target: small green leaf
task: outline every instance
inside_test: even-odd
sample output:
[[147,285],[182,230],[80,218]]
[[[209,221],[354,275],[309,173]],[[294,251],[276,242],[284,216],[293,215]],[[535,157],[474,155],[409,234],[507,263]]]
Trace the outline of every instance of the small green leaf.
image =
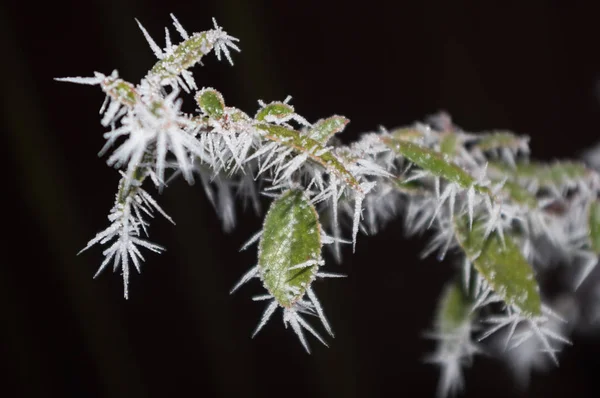
[[527,145],[528,138],[526,137],[516,135],[510,132],[502,131],[481,134],[477,138],[479,139],[473,146],[483,151],[488,151],[501,148],[509,148],[515,150],[522,148]]
[[239,109],[232,107],[227,107],[226,110],[227,113],[230,117],[233,122],[242,122],[251,123],[252,119],[244,112]]
[[[271,204],[270,208],[266,215],[259,247],[258,265],[264,285],[273,297],[284,307],[290,307],[296,301],[302,297],[314,279],[319,266],[317,262],[321,261],[321,228],[316,210],[301,190],[289,190]],[[310,265],[294,269],[292,267],[309,262]]]
[[317,141],[297,131],[280,126],[268,124],[259,124],[255,127],[266,132],[265,138],[293,148],[299,152],[303,152],[308,153],[310,159],[320,164],[328,170],[333,173],[344,181],[352,188],[356,190],[361,191],[360,185],[354,176],[348,171],[343,163],[334,155],[330,152],[325,150],[325,147]]
[[281,102],[273,102],[266,105],[259,110],[254,118],[259,121],[274,122],[280,120],[284,120],[290,117],[295,113],[294,109],[291,105]]
[[134,85],[120,78],[112,76],[105,76],[100,85],[102,89],[106,94],[119,103],[130,108],[134,106],[138,98],[138,94]]
[[424,137],[424,133],[420,130],[416,128],[412,127],[400,127],[402,128],[397,128],[391,131],[390,134],[394,140],[399,140],[413,142],[420,142]]
[[440,134],[440,152],[453,158],[456,156],[458,149],[459,143],[459,137],[457,133],[451,132],[445,132]]
[[225,106],[223,97],[221,93],[214,89],[210,88],[205,88],[199,92],[196,96],[196,100],[201,110],[207,115],[215,119],[218,119],[222,117],[224,112]]
[[505,176],[521,185],[527,185],[532,181],[536,182],[538,187],[561,187],[573,184],[574,181],[583,180],[589,176],[590,170],[582,163],[567,161],[557,161],[551,164],[539,162],[519,162],[514,169],[506,164],[497,162],[490,162],[488,166],[488,171],[498,177]]
[[343,131],[345,127],[350,120],[342,116],[335,115],[325,119],[322,119],[314,123],[308,134],[309,137],[319,142],[324,145],[335,134]]
[[428,193],[425,187],[419,181],[413,180],[407,182],[403,179],[399,177],[393,177],[392,180],[396,189],[401,192],[408,195],[425,195]]
[[589,176],[589,169],[582,163],[571,161],[564,161],[562,162],[555,162],[550,166],[549,171],[549,178],[556,183],[563,185],[566,182],[583,179]]
[[590,240],[592,249],[596,254],[600,254],[600,201],[597,199],[590,203],[589,208],[588,227]]
[[446,286],[439,300],[436,315],[436,326],[441,333],[451,333],[468,321],[469,321],[473,314],[472,309],[472,302],[464,293],[459,284],[455,282],[449,282]]
[[523,256],[513,238],[510,234],[505,233],[504,240],[505,246],[497,234],[492,234],[485,241],[482,222],[473,223],[473,227],[470,231],[468,217],[455,217],[455,224],[456,237],[467,257],[473,264],[475,268],[488,283],[491,288],[509,305],[513,305],[519,308],[525,316],[531,317],[541,315],[541,301],[538,285],[531,266]]
[[169,55],[157,62],[148,74],[156,76],[162,81],[174,78],[181,74],[181,72],[190,68],[199,62],[203,56],[207,54],[212,50],[213,46],[207,38],[208,31],[194,34],[176,46],[174,51]]
[[510,199],[516,203],[525,206],[530,209],[534,209],[538,208],[538,201],[536,197],[530,192],[525,188],[515,182],[506,180],[502,188],[502,191],[507,193]]
[[423,169],[428,171],[436,176],[442,177],[449,181],[453,182],[466,189],[472,186],[480,193],[490,193],[487,188],[476,184],[476,180],[472,176],[449,159],[449,157],[433,150],[419,145],[415,143],[396,139],[384,138],[383,141],[392,149],[397,153]]

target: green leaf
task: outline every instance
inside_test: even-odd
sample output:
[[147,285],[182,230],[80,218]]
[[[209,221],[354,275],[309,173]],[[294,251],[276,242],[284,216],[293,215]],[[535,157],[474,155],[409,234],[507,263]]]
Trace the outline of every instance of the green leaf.
[[449,282],[446,286],[439,300],[436,315],[436,325],[440,333],[451,333],[471,318],[473,314],[472,309],[472,302],[464,293],[459,284],[455,282]]
[[391,180],[395,189],[405,194],[413,196],[416,195],[426,195],[432,192],[428,192],[424,185],[420,182],[415,180],[407,181],[400,177],[392,177]]
[[451,132],[445,132],[440,134],[440,152],[453,158],[456,156],[459,144],[459,138],[458,134]]
[[506,180],[502,188],[502,191],[508,194],[509,198],[516,203],[525,206],[530,209],[535,209],[539,207],[537,198],[530,192],[525,188],[515,182]]
[[394,140],[399,140],[413,142],[420,142],[424,137],[424,133],[420,130],[416,128],[412,127],[400,127],[402,128],[397,128],[391,131],[390,134]]
[[239,109],[232,107],[227,107],[226,110],[227,113],[230,117],[233,122],[242,122],[251,123],[252,119],[244,112]]
[[555,162],[550,165],[547,178],[552,181],[556,183],[561,185],[567,182],[571,182],[575,180],[579,180],[584,179],[589,176],[590,171],[584,164],[572,161],[565,161],[561,162]]
[[105,76],[100,85],[103,91],[115,101],[130,108],[134,106],[138,99],[138,94],[134,85],[120,78],[113,76]]
[[588,227],[590,240],[592,249],[596,254],[600,254],[600,201],[597,199],[590,203],[589,208]]
[[284,120],[290,117],[295,114],[294,108],[290,105],[285,103],[279,102],[273,102],[266,105],[259,110],[254,118],[259,121],[274,122],[280,120]]
[[218,119],[222,117],[224,112],[225,106],[223,97],[221,93],[214,89],[210,88],[205,88],[199,92],[196,96],[196,100],[201,110],[207,115],[215,119]]
[[513,305],[519,308],[525,316],[531,317],[541,315],[541,301],[538,284],[534,276],[532,267],[522,255],[513,237],[505,232],[504,246],[498,234],[492,234],[485,241],[482,222],[473,223],[473,228],[469,231],[469,220],[465,217],[455,217],[455,224],[456,237],[467,257],[493,290],[497,294],[509,305]]
[[163,58],[154,65],[149,74],[156,76],[162,81],[171,79],[176,77],[184,71],[199,63],[202,57],[207,54],[212,50],[213,46],[207,38],[207,32],[195,33],[187,39],[174,47],[175,49],[170,55]]
[[498,162],[490,162],[488,165],[488,170],[490,174],[496,174],[496,177],[501,178],[505,176],[521,185],[527,185],[534,180],[538,187],[560,187],[570,185],[575,181],[582,180],[589,176],[590,170],[582,163],[570,161],[557,161],[551,164],[539,162],[519,162],[514,169],[506,164]]
[[335,115],[325,119],[322,119],[314,123],[308,134],[309,137],[325,145],[330,138],[335,134],[340,132],[344,130],[345,126],[349,123],[349,119],[342,116]]
[[528,139],[527,137],[519,136],[507,131],[499,131],[481,134],[477,137],[479,139],[473,146],[483,151],[488,151],[501,148],[508,148],[516,150],[527,144]]
[[440,153],[412,142],[405,141],[391,138],[384,138],[383,141],[398,154],[406,158],[413,163],[434,175],[455,183],[463,188],[467,189],[473,186],[477,192],[489,194],[489,190],[485,187],[476,184],[476,180],[467,172],[450,160],[448,156],[445,156]]
[[294,148],[297,152],[308,153],[310,159],[320,164],[326,169],[345,181],[347,185],[356,190],[361,191],[360,185],[353,175],[348,171],[343,163],[334,155],[331,152],[325,151],[325,147],[317,141],[297,131],[280,126],[267,124],[259,124],[255,127],[266,132],[265,138],[279,143],[285,146]]
[[[321,260],[321,228],[316,210],[301,190],[289,190],[271,204],[270,208],[266,215],[259,247],[258,265],[264,285],[279,304],[285,307],[289,307],[304,295],[305,291],[314,279],[319,266],[317,262]],[[291,269],[295,266],[314,260],[314,264],[300,268]]]

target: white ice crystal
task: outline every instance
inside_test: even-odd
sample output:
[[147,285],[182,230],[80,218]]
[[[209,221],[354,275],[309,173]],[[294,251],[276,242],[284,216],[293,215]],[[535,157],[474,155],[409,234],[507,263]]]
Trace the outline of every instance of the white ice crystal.
[[[152,217],[155,210],[172,222],[171,218],[165,213],[151,196],[138,185],[133,185],[129,191],[123,191],[122,187],[117,194],[114,205],[108,217],[111,225],[94,237],[80,253],[97,244],[111,244],[108,248],[103,251],[104,260],[100,266],[95,276],[99,275],[112,261],[113,265],[113,271],[120,269],[123,276],[125,298],[128,298],[128,289],[130,269],[130,260],[139,273],[141,269],[141,262],[144,258],[139,250],[140,246],[156,253],[160,253],[163,248],[142,238],[142,234],[148,236],[147,227],[148,223],[145,217]],[[120,187],[124,186],[125,175],[123,176]]]
[[[310,350],[308,344],[302,330],[306,330],[318,339],[322,344],[327,345],[323,338],[301,317],[300,313],[305,313],[309,315],[316,315],[319,319],[328,333],[333,337],[333,332],[327,320],[320,302],[311,287],[308,287],[305,294],[310,301],[305,301],[303,297],[299,299],[290,306],[282,306],[270,293],[254,297],[254,301],[262,301],[271,300],[265,309],[258,324],[252,335],[253,339],[258,333],[268,322],[277,309],[281,306],[283,313],[283,320],[286,327],[290,325],[305,349],[310,354]],[[231,290],[230,294],[234,293],[240,287],[254,278],[261,278],[260,270],[257,265],[248,271],[236,284]],[[345,277],[343,275],[318,272],[316,276],[322,278],[334,278]],[[259,239],[260,235],[256,233],[244,246],[244,248]],[[302,264],[297,267],[304,267],[308,264]],[[307,265],[314,265],[312,262]]]
[[[514,329],[512,328],[499,338],[496,342],[503,354],[505,360],[517,382],[524,387],[528,385],[530,377],[533,371],[545,371],[552,362],[553,357],[549,353],[559,352],[562,347],[569,342],[566,339],[558,337],[567,334],[572,329],[573,325],[576,320],[578,311],[573,300],[567,297],[561,297],[556,304],[557,310],[564,314],[568,314],[568,319],[563,319],[556,316],[550,316],[543,327],[548,335],[557,336],[555,346],[551,347],[549,352],[547,346],[539,339],[528,338],[533,331],[526,324],[520,324]],[[519,343],[517,348],[506,347],[512,340],[515,344]]]
[[229,48],[237,51],[241,51],[234,42],[238,41],[240,40],[229,35],[219,26],[213,17],[214,30],[209,31],[207,36],[209,41],[213,44],[215,50],[215,54],[218,60],[221,60],[221,53],[223,53],[231,65],[233,65],[233,62],[231,58]]
[[443,332],[439,331],[428,333],[425,336],[436,340],[436,348],[435,352],[425,358],[425,362],[435,364],[440,367],[441,375],[438,383],[437,394],[438,398],[443,398],[454,395],[463,390],[464,386],[463,368],[471,366],[474,355],[482,351],[472,339],[471,336],[473,329],[470,319],[466,319],[461,324],[449,331]]
[[[600,193],[600,149],[596,148],[584,155],[590,167],[566,162],[547,165],[529,160],[529,138],[506,132],[467,133],[455,125],[445,112],[428,118],[427,124],[417,123],[397,129],[366,133],[348,146],[338,136],[349,120],[338,114],[312,124],[289,104],[291,97],[267,104],[261,101],[254,117],[226,103],[222,94],[209,86],[199,90],[191,70],[211,51],[233,64],[231,51],[238,51],[238,39],[225,32],[214,19],[211,30],[189,34],[171,13],[172,25],[182,39],[177,43],[165,27],[163,47],[135,20],[158,61],[136,85],[123,80],[115,69],[109,76],[96,71],[92,77],[68,77],[55,80],[99,86],[105,95],[99,122],[107,129],[99,156],[106,156],[107,164],[118,169],[122,176],[107,227],[88,242],[82,252],[95,245],[106,245],[96,277],[110,265],[122,273],[126,299],[131,267],[141,270],[142,248],[158,253],[165,249],[147,240],[149,218],[157,212],[171,220],[141,186],[147,179],[161,191],[175,178],[181,176],[191,185],[197,175],[226,232],[237,224],[236,201],[249,202],[258,214],[262,199],[279,199],[290,189],[303,197],[295,210],[307,210],[309,220],[294,242],[294,227],[302,222],[285,208],[278,210],[285,222],[275,223],[252,236],[241,250],[259,241],[259,262],[242,276],[231,292],[253,279],[259,279],[268,292],[252,298],[267,305],[254,333],[254,337],[280,309],[285,327],[290,327],[308,352],[307,331],[324,344],[322,336],[306,321],[308,315],[318,318],[326,331],[334,334],[311,284],[317,279],[345,277],[337,273],[322,272],[321,246],[332,248],[336,259],[341,260],[342,243],[356,248],[359,230],[372,235],[399,214],[404,214],[404,231],[407,236],[426,233],[432,237],[421,255],[436,253],[440,261],[459,251],[461,280],[459,305],[446,307],[446,325],[437,324],[430,336],[436,340],[436,351],[427,359],[441,367],[438,397],[455,394],[463,388],[463,372],[488,337],[502,335],[503,354],[524,382],[532,370],[557,361],[557,354],[567,343],[571,326],[544,303],[537,280],[544,281],[552,269],[567,266],[565,287],[580,290],[590,301],[587,318],[600,318],[600,289],[592,273],[598,262],[597,221],[590,209]],[[198,112],[194,115],[182,112],[182,96],[193,92]],[[496,245],[495,234],[505,245],[482,259],[486,244]],[[261,243],[279,237],[267,250]]]
[[118,168],[127,165],[127,183],[130,183],[144,156],[148,153],[155,159],[156,173],[160,186],[164,185],[164,177],[167,161],[167,153],[172,152],[177,160],[178,168],[189,183],[193,183],[191,155],[204,157],[204,151],[200,144],[191,133],[195,126],[180,110],[181,102],[178,98],[178,90],[174,90],[163,99],[153,99],[148,103],[139,100],[132,109],[124,117],[120,128],[109,132],[104,136],[112,143],[115,136],[126,137],[125,141],[108,157],[107,163]]
[[483,333],[480,337],[480,341],[488,337],[503,328],[508,326],[508,330],[505,344],[508,349],[516,349],[523,344],[528,342],[533,338],[539,346],[540,351],[545,353],[555,364],[558,364],[556,353],[560,352],[560,348],[566,344],[572,344],[569,340],[560,334],[561,330],[553,326],[555,322],[567,322],[546,306],[542,304],[542,315],[532,317],[523,315],[521,311],[513,306],[507,306],[504,313],[499,315],[491,315],[483,319],[484,323],[492,324]]

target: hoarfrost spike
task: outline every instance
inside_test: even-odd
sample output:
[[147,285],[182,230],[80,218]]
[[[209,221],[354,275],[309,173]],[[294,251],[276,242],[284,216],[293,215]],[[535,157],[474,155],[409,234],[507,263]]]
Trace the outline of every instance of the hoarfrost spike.
[[162,59],[164,57],[164,53],[161,49],[152,38],[137,18],[135,20],[137,23],[145,38],[154,54],[158,59]]
[[287,323],[289,323],[299,339],[304,348],[305,348],[306,352],[310,354],[310,350],[299,323],[298,318],[299,317],[296,312],[285,309],[284,312],[284,323],[287,327]]
[[240,287],[251,279],[257,276],[258,274],[258,266],[256,266],[251,269],[245,274],[243,276],[237,284],[231,289],[229,293],[232,294]]
[[265,295],[256,296],[252,297],[252,300],[255,301],[262,301],[266,300],[273,299],[273,296],[269,294],[265,294]]
[[104,76],[96,72],[96,76],[94,77],[70,77],[54,78],[54,80],[63,82],[67,82],[79,84],[92,85],[96,85],[100,84],[103,80]]
[[334,273],[319,272],[315,275],[318,277],[323,278],[342,278],[347,277],[347,275]]
[[170,15],[173,21],[173,23],[176,29],[182,38],[182,39],[187,40],[189,37],[188,33],[187,33],[183,27],[174,15],[174,14],[171,13]]
[[[294,312],[294,317],[302,327],[308,331],[314,336],[324,345],[328,347],[327,343],[324,340],[296,311],[292,311]],[[308,348],[306,345],[304,347]],[[292,327],[294,326],[293,324]]]
[[262,315],[260,323],[258,325],[252,335],[253,339],[257,334],[269,320],[277,308],[278,304],[276,300],[273,300],[267,307]]
[[316,312],[328,333],[333,337],[334,337],[333,331],[332,330],[325,316],[324,312],[320,303],[313,290],[309,287],[307,290],[307,294],[314,306]]
[[247,249],[250,246],[255,243],[261,238],[263,231],[261,230],[252,236],[249,240],[245,242],[241,248],[240,247],[239,251],[243,251]]
[[220,62],[221,58],[221,51],[223,53],[231,65],[233,65],[229,49],[230,48],[237,51],[242,51],[232,42],[240,40],[236,38],[231,36],[230,36],[225,32],[222,29],[217,23],[215,18],[212,19],[214,26],[214,45],[215,55]]

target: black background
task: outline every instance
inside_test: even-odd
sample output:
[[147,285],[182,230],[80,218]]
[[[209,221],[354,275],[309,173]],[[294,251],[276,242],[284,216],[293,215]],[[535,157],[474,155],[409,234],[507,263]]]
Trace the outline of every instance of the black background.
[[[500,127],[531,136],[532,155],[540,159],[575,157],[599,140],[600,106],[597,89],[600,76],[598,14],[581,2],[447,2],[443,1],[395,2],[254,1],[184,2],[168,1],[34,2],[9,0],[0,4],[0,62],[2,118],[1,158],[5,164],[2,185],[3,231],[0,276],[0,378],[0,395],[13,396],[143,397],[198,396],[300,396],[311,397],[434,396],[438,375],[437,369],[421,361],[435,347],[421,333],[430,327],[437,294],[454,272],[451,262],[418,259],[424,240],[402,238],[401,220],[391,224],[379,236],[360,236],[355,254],[346,248],[342,266],[329,261],[329,271],[348,273],[349,279],[321,282],[316,288],[337,336],[327,348],[310,339],[313,354],[307,356],[293,334],[282,327],[280,314],[253,340],[249,339],[264,306],[249,299],[262,291],[257,281],[230,297],[228,290],[255,261],[255,249],[240,253],[236,249],[260,227],[260,218],[246,211],[233,234],[224,234],[200,187],[177,181],[157,199],[177,223],[176,227],[157,217],[151,228],[151,240],[168,247],[162,256],[149,254],[141,275],[133,275],[129,301],[122,299],[122,279],[108,272],[91,279],[102,259],[99,247],[75,256],[106,223],[113,200],[119,175],[96,156],[103,143],[98,111],[104,97],[98,88],[54,82],[53,76],[88,76],[117,69],[126,80],[137,82],[155,61],[133,18],[138,18],[160,45],[172,11],[189,32],[211,29],[213,15],[229,34],[240,38],[241,53],[233,55],[235,67],[217,62],[211,54],[194,72],[199,85],[217,87],[228,103],[254,114],[258,100],[282,100],[290,93],[297,111],[311,121],[333,114],[344,114],[352,120],[342,138],[349,143],[362,132],[412,123],[444,108],[458,125],[471,132]],[[466,374],[466,396],[598,397],[599,393],[600,346],[590,337],[574,336],[575,345],[561,354],[561,368],[535,376],[526,392],[514,387],[508,371],[498,362],[481,356]]]

